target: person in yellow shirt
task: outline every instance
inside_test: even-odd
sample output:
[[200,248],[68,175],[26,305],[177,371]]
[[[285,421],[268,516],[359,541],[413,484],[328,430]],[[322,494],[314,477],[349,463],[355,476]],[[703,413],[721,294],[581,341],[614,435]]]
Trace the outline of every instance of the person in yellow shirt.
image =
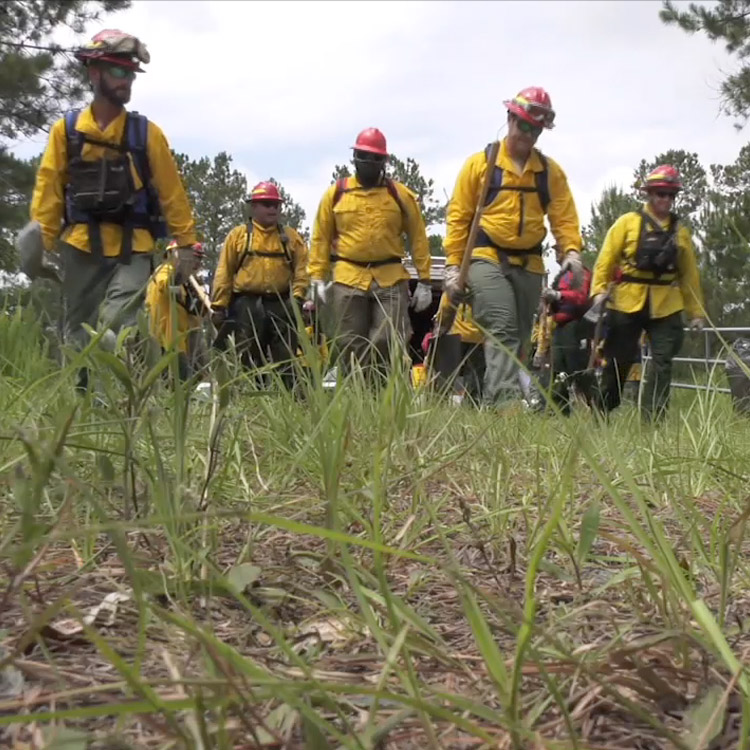
[[[252,189],[249,199],[250,221],[231,230],[225,240],[213,279],[212,296],[213,320],[219,332],[214,346],[220,350],[225,347],[228,334],[234,332],[243,363],[248,369],[257,369],[269,363],[279,363],[283,382],[290,389],[294,383],[293,359],[296,355],[298,342],[294,306],[302,307],[308,287],[306,243],[295,229],[280,224],[282,200],[276,185],[270,182],[260,182]],[[258,374],[258,382],[266,380]]]
[[[332,339],[338,350],[337,360],[344,373],[349,372],[351,356],[366,367],[373,363],[381,366],[389,360],[393,332],[404,345],[410,336],[409,305],[418,313],[430,306],[432,299],[430,272],[431,260],[424,221],[415,194],[402,184],[392,180],[384,174],[388,154],[385,136],[377,128],[367,128],[359,134],[353,147],[354,176],[337,181],[326,190],[321,200],[314,224],[309,263],[310,280],[315,301],[333,308],[332,318],[336,321]],[[409,274],[402,262],[405,256],[404,235],[408,238],[411,255],[418,274],[418,283],[410,302],[408,287]],[[327,279],[333,265],[332,282]]]
[[178,243],[173,239],[166,248],[168,258],[153,272],[146,289],[145,305],[149,320],[149,331],[164,352],[176,349],[178,353],[178,366],[180,379],[186,380],[201,369],[204,350],[202,343],[202,318],[208,311],[204,302],[190,282],[190,276],[198,271],[204,256],[202,245],[198,242],[194,247],[194,257],[191,265],[183,264],[178,271]]
[[[683,185],[678,171],[673,165],[660,165],[646,177],[643,187],[648,199],[641,210],[626,213],[618,218],[608,231],[594,268],[592,283],[593,306],[607,305],[607,334],[603,349],[606,364],[602,373],[600,406],[607,413],[621,404],[621,392],[632,364],[637,360],[640,336],[644,331],[649,340],[652,359],[646,374],[641,404],[645,420],[662,417],[668,404],[673,359],[680,350],[684,337],[682,314],[685,310],[691,328],[701,330],[705,325],[703,300],[697,264],[689,228],[671,211],[675,198]],[[612,281],[611,291],[607,299],[607,290]]]
[[[189,264],[196,235],[192,211],[166,138],[158,126],[140,114],[126,111],[133,81],[150,57],[144,44],[135,37],[116,30],[106,30],[99,33],[75,55],[84,64],[94,96],[91,105],[82,110],[70,112],[53,124],[36,178],[31,205],[31,220],[39,224],[44,250],[58,254],[61,262],[65,336],[78,349],[88,341],[83,323],[96,327],[98,316],[106,327],[116,331],[122,326],[135,325],[137,312],[143,301],[146,284],[153,269],[153,252],[156,239],[172,234],[186,251],[185,262]],[[77,387],[84,392],[88,386],[88,371],[80,370]]]
[[580,254],[582,242],[577,211],[565,174],[558,164],[534,147],[542,131],[553,127],[555,115],[548,92],[539,87],[528,87],[504,104],[507,110],[508,133],[502,141],[496,163],[488,166],[490,147],[469,157],[459,173],[446,216],[447,232],[444,244],[446,256],[445,290],[455,304],[466,297],[466,290],[458,288],[458,275],[486,171],[492,169],[489,187],[472,256],[468,279],[469,296],[475,320],[487,334],[484,345],[486,365],[484,399],[486,403],[499,403],[521,397],[516,358],[520,358],[528,343],[545,270],[542,258],[542,245],[546,234],[545,215],[564,257],[563,266],[572,271],[577,288],[582,285],[583,271]]
[[[454,320],[448,334],[460,336],[461,342],[461,354],[460,367],[455,374],[457,378],[456,389],[460,395],[468,395],[476,405],[481,403],[485,366],[483,347],[484,337],[473,318],[471,308],[467,303],[462,303],[457,306]],[[429,333],[425,338],[422,347],[426,358],[433,341],[433,334]],[[448,296],[444,293],[441,297],[438,314],[449,305]]]

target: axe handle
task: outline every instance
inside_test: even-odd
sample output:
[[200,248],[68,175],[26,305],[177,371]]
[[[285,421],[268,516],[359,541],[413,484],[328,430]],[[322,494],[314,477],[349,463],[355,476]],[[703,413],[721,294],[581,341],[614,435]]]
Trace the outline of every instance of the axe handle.
[[213,312],[212,309],[211,303],[203,288],[191,273],[188,279],[191,286],[204,306],[209,315]]
[[[478,232],[481,218],[484,212],[486,198],[500,147],[500,141],[496,140],[492,143],[487,160],[487,168],[482,182],[477,206],[475,210],[460,267],[457,282],[461,289],[465,288],[472,255]],[[450,328],[456,315],[457,309],[449,299],[449,304],[438,316],[436,323],[436,333],[447,332]]]

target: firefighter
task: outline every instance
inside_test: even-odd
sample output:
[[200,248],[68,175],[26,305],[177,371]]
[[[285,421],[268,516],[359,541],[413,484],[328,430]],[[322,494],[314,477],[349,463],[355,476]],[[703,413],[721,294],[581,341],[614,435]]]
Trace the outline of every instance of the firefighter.
[[[460,364],[458,370],[455,374],[456,380],[454,387],[455,394],[461,398],[468,395],[474,404],[479,405],[481,401],[485,367],[484,353],[483,348],[484,336],[477,326],[472,316],[471,308],[467,303],[462,303],[457,306],[454,320],[448,334],[459,336],[461,341]],[[435,345],[434,333],[429,333],[423,338],[422,349],[426,360],[429,358],[431,347]],[[447,296],[444,292],[440,300],[438,315],[450,304]]]
[[[384,174],[388,154],[385,136],[377,128],[367,128],[359,134],[353,147],[354,176],[339,180],[328,188],[321,199],[314,225],[309,266],[311,285],[315,299],[322,304],[331,306],[335,326],[331,336],[338,349],[339,364],[345,374],[349,370],[351,357],[366,366],[373,362],[381,367],[388,361],[394,332],[400,344],[405,344],[410,337],[409,304],[417,313],[425,309],[433,302],[430,281],[430,254],[424,221],[414,193]],[[404,234],[407,238],[419,279],[410,302],[408,287],[409,274],[402,262],[405,254]],[[332,265],[332,282],[327,281]]]
[[[196,236],[193,215],[170,148],[161,129],[142,115],[127,111],[133,80],[151,58],[144,44],[135,37],[117,30],[104,30],[74,54],[84,66],[94,99],[88,107],[70,112],[53,125],[38,171],[31,204],[31,222],[38,222],[43,249],[59,256],[62,269],[62,291],[65,313],[64,334],[77,349],[88,341],[83,323],[96,327],[98,316],[104,326],[115,332],[122,326],[134,325],[153,266],[153,253],[156,239],[172,234],[181,247],[179,263],[191,264]],[[88,371],[80,370],[77,385],[80,392],[88,389]]]
[[[291,388],[294,383],[294,363],[298,341],[294,307],[301,308],[307,292],[308,280],[306,267],[308,253],[305,241],[296,230],[281,223],[282,197],[273,182],[259,182],[252,190],[247,200],[250,216],[248,223],[234,227],[226,237],[214,276],[212,291],[213,321],[219,332],[214,346],[224,349],[228,333],[234,332],[244,367],[254,370],[271,363],[278,364],[284,386]],[[257,381],[261,383],[266,380],[257,372]]]
[[[487,335],[484,343],[486,367],[483,399],[490,404],[518,398],[520,394],[516,360],[527,346],[542,285],[543,274],[542,245],[546,232],[544,221],[546,215],[556,240],[562,249],[564,268],[572,272],[575,287],[579,289],[584,280],[580,252],[582,243],[576,207],[564,173],[558,164],[534,147],[542,131],[553,127],[555,116],[548,93],[538,86],[524,89],[513,99],[506,101],[508,132],[502,142],[496,163],[489,166],[493,171],[477,238],[472,254],[468,285],[474,318]],[[460,171],[447,212],[446,269],[444,288],[454,303],[461,302],[467,292],[457,286],[459,271],[487,165],[488,148],[469,157]]]
[[572,271],[564,266],[564,258],[559,244],[555,249],[557,262],[561,265],[561,270],[554,279],[550,287],[543,290],[542,296],[547,305],[554,324],[551,335],[551,368],[552,382],[550,391],[553,402],[558,406],[563,414],[569,414],[571,407],[571,386],[575,384],[577,390],[588,400],[592,383],[587,370],[589,354],[588,333],[583,317],[587,310],[591,279],[591,272],[587,267],[583,266],[584,280],[582,287],[577,289],[573,288],[574,281]]
[[199,270],[204,255],[201,243],[194,245],[194,255],[192,265],[183,264],[178,270],[179,246],[175,239],[167,245],[167,258],[155,271],[147,285],[145,306],[149,317],[149,331],[164,352],[176,349],[178,353],[178,366],[180,379],[185,380],[205,367],[205,355],[202,332],[202,316],[208,312],[203,295],[196,288],[198,284],[193,275]]
[[[647,175],[642,186],[647,200],[640,210],[629,212],[619,217],[608,231],[594,268],[592,283],[593,306],[607,304],[607,334],[603,349],[606,364],[602,373],[600,405],[606,413],[615,409],[621,402],[621,390],[632,364],[637,360],[641,333],[645,332],[649,341],[652,359],[646,375],[641,404],[644,420],[658,419],[663,415],[668,404],[673,359],[680,350],[683,340],[683,310],[687,313],[690,329],[701,330],[705,326],[702,290],[690,230],[672,210],[675,199],[682,186],[680,174],[674,166],[666,164],[657,167]],[[615,282],[608,297],[606,292],[611,282]]]

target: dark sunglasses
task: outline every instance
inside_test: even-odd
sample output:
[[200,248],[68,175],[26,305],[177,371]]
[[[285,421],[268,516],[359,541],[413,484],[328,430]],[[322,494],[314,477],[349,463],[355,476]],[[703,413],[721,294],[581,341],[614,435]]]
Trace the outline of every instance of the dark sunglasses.
[[129,68],[117,65],[108,65],[105,69],[108,74],[113,78],[120,80],[134,80],[136,73],[135,71]]
[[670,191],[653,191],[653,193],[656,197],[663,198],[667,197],[672,199],[676,199],[676,192]]
[[279,202],[274,200],[257,200],[252,202],[253,204],[262,206],[265,208],[275,208],[279,206]]
[[386,159],[386,156],[366,151],[355,150],[353,156],[354,160],[357,161],[379,163],[384,163]]
[[529,134],[536,136],[540,135],[543,129],[541,126],[536,126],[518,117],[513,118],[516,123],[518,128],[522,133]]

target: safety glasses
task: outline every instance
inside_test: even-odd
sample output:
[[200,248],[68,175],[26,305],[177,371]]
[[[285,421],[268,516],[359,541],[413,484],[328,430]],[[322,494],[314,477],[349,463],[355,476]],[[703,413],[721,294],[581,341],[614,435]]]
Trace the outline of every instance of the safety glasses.
[[553,110],[537,105],[522,99],[516,98],[513,103],[518,107],[522,109],[528,114],[530,118],[539,123],[539,127],[543,127],[552,128],[554,123],[555,113]]
[[660,198],[669,198],[675,200],[677,193],[673,191],[655,190],[657,191],[652,191],[652,194]]
[[364,162],[385,163],[386,159],[386,156],[366,151],[355,150],[353,154],[354,160]]
[[117,65],[107,65],[105,71],[113,78],[119,80],[134,80],[136,73],[135,71],[126,67]]
[[259,205],[265,208],[274,208],[280,205],[278,201],[272,200],[256,200],[252,201],[252,205]]
[[515,121],[517,124],[519,130],[523,133],[532,135],[538,137],[541,133],[543,129],[541,126],[535,126],[519,117],[515,116]]

